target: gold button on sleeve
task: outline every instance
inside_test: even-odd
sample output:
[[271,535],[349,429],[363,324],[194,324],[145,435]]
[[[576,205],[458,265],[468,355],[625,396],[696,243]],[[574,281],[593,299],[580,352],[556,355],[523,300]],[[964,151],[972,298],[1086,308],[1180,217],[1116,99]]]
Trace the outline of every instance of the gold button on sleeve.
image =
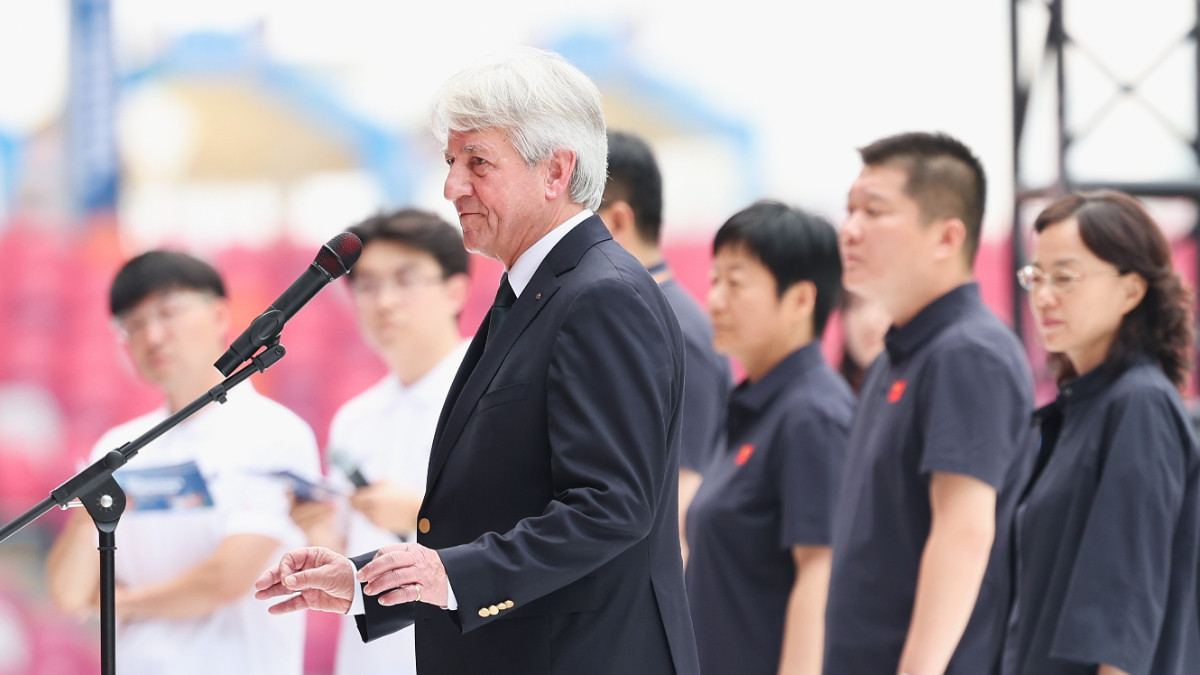
[[492,605],[487,609],[488,615],[494,616],[499,613],[499,609],[496,605]]
[[478,613],[479,616],[483,618],[490,616],[490,613],[488,608],[481,608]]
[[508,600],[504,602],[505,608],[510,608],[514,607],[515,603],[511,600]]

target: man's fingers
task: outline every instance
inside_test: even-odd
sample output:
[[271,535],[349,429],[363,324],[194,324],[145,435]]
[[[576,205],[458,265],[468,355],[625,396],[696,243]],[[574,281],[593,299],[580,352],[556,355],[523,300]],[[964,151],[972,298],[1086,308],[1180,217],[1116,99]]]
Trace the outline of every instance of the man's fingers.
[[271,615],[280,615],[308,609],[308,602],[300,595],[295,595],[284,601],[271,606],[267,609]]
[[254,584],[255,589],[259,591],[264,591],[279,582],[278,571],[276,568],[272,568],[263,572]]
[[415,584],[410,584],[396,589],[380,596],[378,600],[380,605],[389,606],[418,601],[418,586]]
[[337,583],[338,571],[331,565],[324,565],[312,569],[300,571],[283,577],[282,581],[284,586],[293,591],[299,591],[307,589],[314,589],[326,591],[337,590]]
[[364,592],[370,595],[377,595],[393,589],[396,589],[421,582],[418,572],[411,567],[399,570],[393,570],[382,574],[367,584],[364,588]]
[[275,597],[292,594],[294,592],[279,583],[275,583],[263,589],[257,589],[255,593],[255,598],[261,600],[269,599]]
[[418,559],[415,553],[405,548],[397,548],[385,547],[377,552],[376,556],[358,572],[357,578],[359,582],[368,583],[388,571],[413,567],[417,564]]

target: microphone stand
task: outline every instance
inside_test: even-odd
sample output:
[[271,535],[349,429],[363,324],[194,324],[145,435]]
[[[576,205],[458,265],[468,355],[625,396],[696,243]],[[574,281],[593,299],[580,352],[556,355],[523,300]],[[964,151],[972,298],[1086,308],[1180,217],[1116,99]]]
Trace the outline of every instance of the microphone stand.
[[101,675],[116,675],[115,622],[115,530],[126,505],[126,498],[112,474],[136,455],[140,449],[214,401],[223,404],[227,401],[228,390],[247,379],[256,372],[262,372],[281,359],[287,352],[275,336],[260,353],[250,358],[250,362],[204,394],[134,440],[114,449],[52,491],[48,498],[0,529],[0,543],[57,505],[63,510],[81,504],[71,504],[77,498],[92,518],[99,532],[101,643]]

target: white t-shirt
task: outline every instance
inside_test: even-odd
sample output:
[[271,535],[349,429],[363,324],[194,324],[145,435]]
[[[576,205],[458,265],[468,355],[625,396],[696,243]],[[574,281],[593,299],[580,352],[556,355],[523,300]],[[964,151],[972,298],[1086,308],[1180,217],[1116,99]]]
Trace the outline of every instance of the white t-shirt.
[[[429,457],[439,415],[468,345],[465,341],[444,358],[425,376],[406,388],[392,374],[344,404],[335,415],[330,429],[329,454],[340,453],[351,459],[368,482],[387,480],[420,494],[424,493]],[[340,627],[336,663],[336,675],[407,675],[416,674],[414,636],[412,626],[373,643],[363,643],[352,616],[347,616]],[[348,555],[357,555],[400,541],[397,535],[376,526],[361,513],[347,507],[342,525],[346,534]],[[348,490],[352,490],[343,472],[330,467],[331,480],[344,483]]]
[[[313,480],[320,476],[317,446],[311,428],[290,410],[260,394],[247,382],[230,391],[226,404],[211,404],[145,447],[116,474],[195,462],[212,497],[212,506],[179,510],[126,510],[116,530],[116,583],[132,588],[173,579],[215,551],[224,538],[238,534],[255,534],[274,538],[281,543],[275,559],[285,550],[305,545],[303,533],[290,521],[287,483],[267,474],[286,470]],[[183,619],[158,619],[121,622],[116,629],[117,664],[123,675],[250,673],[273,675],[299,675],[303,670],[304,614],[268,615],[269,602],[256,600],[250,587],[244,597],[206,616]],[[92,462],[167,418],[167,410],[161,409],[118,426],[106,433],[92,451]]]

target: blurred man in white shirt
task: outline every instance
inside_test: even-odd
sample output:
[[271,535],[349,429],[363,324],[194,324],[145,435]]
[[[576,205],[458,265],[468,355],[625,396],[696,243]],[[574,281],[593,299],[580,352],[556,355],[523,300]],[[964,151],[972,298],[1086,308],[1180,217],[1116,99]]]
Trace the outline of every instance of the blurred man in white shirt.
[[[457,228],[434,215],[416,210],[403,210],[370,218],[349,230],[363,240],[363,252],[349,276],[356,314],[366,341],[388,366],[389,375],[339,408],[331,427],[327,457],[335,466],[329,473],[350,492],[349,508],[339,513],[331,503],[297,503],[292,515],[308,534],[311,544],[325,546],[339,552],[372,550],[405,539],[412,540],[423,495],[430,450],[439,413],[467,346],[456,325],[468,294],[468,256]],[[393,640],[363,644],[352,617],[345,617],[339,631],[336,665],[338,675],[415,674],[413,628],[404,629]],[[367,486],[354,489],[346,474],[356,471]]]
[[[117,661],[124,674],[250,672],[274,675],[301,675],[303,659],[304,623],[301,615],[282,622],[264,612],[249,592],[263,565],[304,539],[289,517],[288,485],[270,474],[284,471],[313,480],[320,474],[317,447],[311,428],[292,412],[259,394],[248,381],[231,390],[225,405],[210,405],[154,441],[116,475],[131,500],[116,532],[116,567]],[[183,253],[151,250],[127,262],[115,277],[109,296],[114,325],[141,377],[161,391],[165,400],[161,408],[108,431],[94,447],[92,461],[138,436],[224,380],[213,364],[228,345],[229,312],[223,281],[209,264]],[[96,612],[100,587],[96,529],[86,511],[77,508],[49,554],[47,576],[50,597],[64,610],[84,614]],[[189,499],[148,499],[138,494],[136,476],[147,476],[142,486],[163,485],[150,474],[180,478],[168,483],[189,485]]]

